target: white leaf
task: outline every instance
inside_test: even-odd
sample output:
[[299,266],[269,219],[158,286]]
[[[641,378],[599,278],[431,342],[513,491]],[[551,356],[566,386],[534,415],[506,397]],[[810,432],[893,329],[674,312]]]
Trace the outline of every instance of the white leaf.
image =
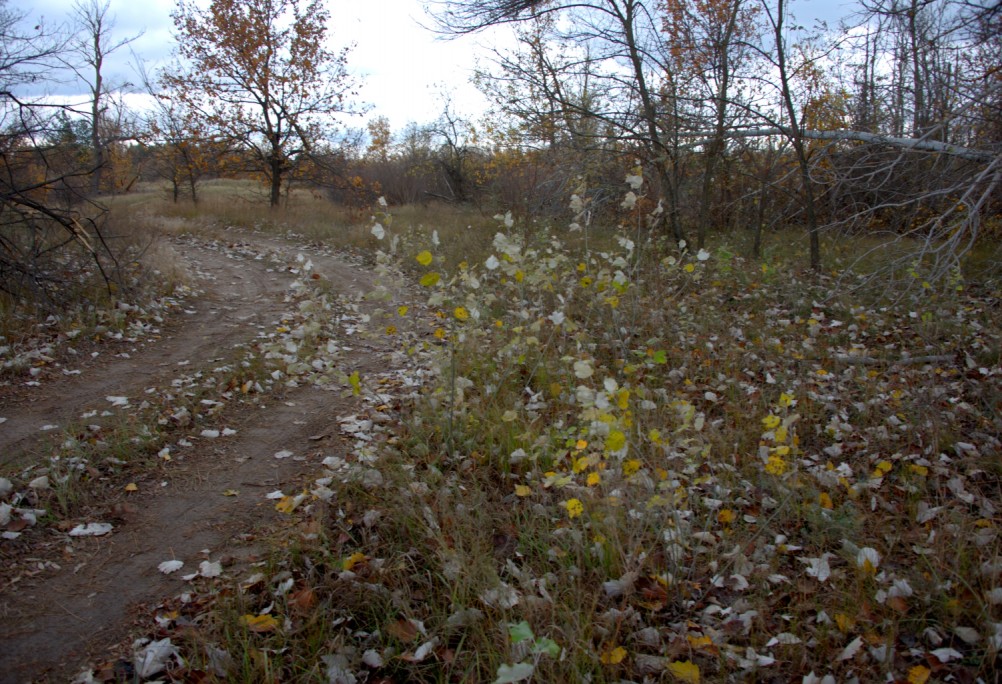
[[865,568],[868,562],[872,568],[876,569],[880,563],[880,558],[879,554],[875,549],[868,547],[862,547],[859,551],[856,558],[857,566],[861,568]]
[[128,397],[124,396],[106,396],[106,401],[110,402],[114,407],[125,407],[129,405],[129,401]]
[[11,481],[6,478],[0,477],[0,497],[4,497],[10,493],[13,489],[13,485]]
[[362,655],[362,662],[370,668],[378,668],[383,666],[384,662],[382,657],[377,650],[369,649]]
[[958,660],[963,658],[962,654],[956,650],[951,648],[941,648],[933,651],[930,653],[934,656],[941,662],[945,663],[951,660]]
[[166,669],[168,660],[179,653],[167,637],[166,639],[151,642],[143,650],[136,653],[134,659],[136,674],[143,679],[148,678]]
[[492,271],[498,268],[500,264],[499,260],[493,254],[485,261],[485,265],[487,269]]
[[206,429],[201,431],[200,436],[212,439],[220,437],[220,431],[212,429]]
[[377,222],[372,227],[370,233],[378,240],[382,240],[385,236],[385,231],[382,225]]
[[849,660],[855,657],[855,656],[863,645],[863,641],[862,637],[858,637],[845,647],[837,659],[839,661]]
[[282,450],[274,454],[274,458],[279,459],[284,459],[293,456],[293,452],[288,450]]
[[277,500],[281,499],[285,497],[284,493],[280,490],[276,490],[269,493],[264,498],[271,500]]
[[107,534],[113,529],[113,525],[106,523],[88,523],[85,525],[78,525],[69,532],[69,536],[101,536]]
[[168,561],[164,561],[157,566],[159,571],[164,574],[170,574],[180,569],[184,565],[183,561],[177,560],[172,560]]
[[799,644],[802,642],[800,638],[791,633],[783,632],[773,637],[766,645],[768,647],[772,647],[776,645],[792,645]]
[[439,641],[437,637],[435,637],[420,646],[415,652],[413,656],[413,662],[420,662],[427,658]]
[[49,481],[48,476],[41,476],[34,479],[28,483],[28,488],[35,490],[42,490],[49,489],[50,485]]
[[711,255],[708,251],[704,249],[700,249],[698,252],[696,257],[698,261],[705,261],[709,259]]
[[237,434],[237,431],[229,428],[224,428],[222,432],[223,437],[224,436],[231,436]]
[[199,566],[199,575],[208,578],[216,577],[222,574],[222,565],[218,562],[202,561]]
[[966,644],[976,644],[980,639],[980,635],[974,628],[963,626],[954,627],[954,633],[963,640]]
[[592,376],[594,371],[590,363],[585,360],[578,360],[573,365],[575,376],[580,379],[586,379]]
[[504,665],[499,666],[494,684],[512,684],[516,682],[524,681],[532,677],[534,673],[534,665],[530,663],[518,663],[514,665]]
[[809,576],[817,578],[819,582],[824,582],[831,576],[831,570],[828,561],[834,555],[829,553],[824,553],[821,557],[817,558],[799,557],[800,561],[805,563],[809,566],[806,571]]

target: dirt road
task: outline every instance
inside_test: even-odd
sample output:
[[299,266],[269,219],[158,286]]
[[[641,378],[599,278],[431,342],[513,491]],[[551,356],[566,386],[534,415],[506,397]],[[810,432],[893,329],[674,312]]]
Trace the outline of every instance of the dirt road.
[[[58,526],[38,526],[14,541],[0,541],[0,545],[21,545],[17,563],[4,562],[0,582],[0,682],[64,681],[127,637],[132,620],[146,608],[206,578],[181,579],[220,561],[223,573],[257,558],[266,550],[255,545],[255,531],[281,518],[268,494],[295,492],[326,456],[343,455],[347,444],[339,437],[338,416],[357,410],[351,397],[304,382],[297,387],[282,386],[264,394],[254,403],[228,405],[221,414],[226,427],[222,435],[204,435],[196,425],[180,446],[170,447],[174,457],[142,475],[130,492],[89,511],[86,521],[110,522],[114,530],[101,536],[72,536]],[[193,239],[174,242],[172,247],[205,294],[193,299],[153,338],[121,355],[105,354],[82,365],[80,374],[54,377],[29,390],[19,389],[0,408],[0,462],[24,463],[40,455],[45,426],[72,424],[81,415],[99,415],[109,408],[109,397],[122,397],[133,407],[147,395],[176,385],[179,374],[197,375],[277,326],[290,307],[289,290],[296,276],[297,254],[304,253],[334,293],[357,294],[372,288],[372,275],[343,259],[271,238],[232,236],[221,240]],[[387,361],[372,352],[345,345],[339,362],[386,367]],[[157,565],[172,560],[184,561],[184,570],[167,575]]]

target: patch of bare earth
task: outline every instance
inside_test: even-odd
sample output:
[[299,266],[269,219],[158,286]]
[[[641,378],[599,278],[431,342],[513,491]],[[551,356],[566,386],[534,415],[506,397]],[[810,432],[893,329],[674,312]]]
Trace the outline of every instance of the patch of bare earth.
[[[119,493],[90,510],[94,518],[114,524],[111,534],[76,538],[54,525],[30,530],[21,540],[16,564],[0,542],[3,557],[0,579],[0,682],[64,681],[129,636],[131,623],[163,598],[177,595],[203,578],[185,581],[182,576],[199,571],[200,562],[221,563],[224,571],[266,553],[256,534],[282,517],[266,494],[278,490],[294,493],[327,455],[344,455],[336,417],[353,411],[352,402],[340,393],[305,385],[273,392],[256,404],[226,408],[225,421],[234,434],[213,439],[199,437],[197,429],[180,456],[137,477],[135,491]],[[8,419],[0,428],[0,462],[21,464],[44,453],[45,425],[66,425],[88,411],[108,409],[107,396],[121,396],[140,402],[146,389],[168,386],[180,369],[204,367],[273,326],[288,306],[285,297],[293,277],[277,263],[294,263],[298,248],[273,239],[241,238],[242,243],[190,240],[174,244],[179,255],[205,292],[161,330],[160,338],[129,349],[125,355],[85,363],[79,375],[53,378],[39,387],[9,391],[0,404],[0,413]],[[333,292],[362,293],[372,286],[370,273],[330,255],[312,254],[315,270],[330,282]],[[383,365],[369,350],[358,348],[343,359],[355,369]],[[184,561],[183,570],[167,575],[157,569],[167,560]]]

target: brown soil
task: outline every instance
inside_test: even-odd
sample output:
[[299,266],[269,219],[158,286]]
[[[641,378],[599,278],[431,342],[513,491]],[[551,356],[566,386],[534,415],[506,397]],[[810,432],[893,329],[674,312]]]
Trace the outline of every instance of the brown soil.
[[[357,409],[340,393],[304,386],[270,395],[258,405],[226,408],[225,421],[237,434],[217,439],[190,438],[194,445],[164,467],[137,477],[138,490],[94,510],[116,525],[113,533],[99,537],[71,537],[57,525],[39,526],[23,536],[32,547],[12,564],[6,551],[0,577],[0,682],[67,681],[91,662],[106,659],[109,649],[129,638],[133,623],[161,601],[194,586],[180,576],[197,571],[201,560],[223,561],[225,573],[267,552],[257,533],[283,516],[264,495],[275,490],[298,491],[327,455],[343,455],[345,445],[339,435],[337,417]],[[274,239],[241,236],[241,244],[197,240],[174,244],[174,250],[206,294],[185,304],[188,311],[163,327],[160,338],[129,347],[128,359],[107,353],[84,365],[80,375],[50,377],[38,387],[9,389],[0,400],[0,414],[9,419],[0,426],[0,463],[24,465],[44,452],[45,424],[67,425],[89,409],[108,409],[107,396],[126,396],[136,403],[147,388],[168,386],[180,368],[205,367],[237,345],[252,340],[263,326],[272,326],[288,305],[283,300],[294,276],[275,265],[275,260],[291,264],[303,248]],[[359,293],[371,288],[371,274],[334,256],[305,252],[336,292]],[[347,361],[357,368],[380,363],[368,348]],[[158,571],[157,565],[171,558],[184,561],[184,569],[168,576]],[[277,460],[274,454],[285,449],[295,456]]]

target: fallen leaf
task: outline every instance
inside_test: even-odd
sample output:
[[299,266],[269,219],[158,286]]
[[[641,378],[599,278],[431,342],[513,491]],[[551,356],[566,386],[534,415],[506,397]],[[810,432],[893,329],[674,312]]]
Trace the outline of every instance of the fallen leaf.
[[386,625],[386,632],[395,638],[405,643],[409,643],[417,638],[419,634],[417,626],[410,620],[401,618],[391,622]]
[[265,633],[274,631],[278,629],[278,621],[272,616],[267,614],[261,615],[253,615],[247,614],[240,617],[240,624],[244,625],[249,631],[257,633]]
[[301,614],[307,614],[317,604],[317,598],[313,589],[309,587],[305,587],[289,595],[288,602],[291,608]]
[[503,664],[498,667],[497,674],[494,684],[512,684],[518,682],[524,681],[532,677],[534,673],[534,665],[530,663],[519,663],[512,665]]
[[126,484],[125,491],[128,492],[134,492],[138,491],[138,487],[134,482],[127,485]]
[[346,571],[350,571],[358,564],[367,560],[365,553],[357,552],[346,558],[343,564],[343,569]]
[[82,536],[102,536],[112,531],[113,527],[110,523],[88,523],[84,525],[78,525],[69,532],[69,536],[77,537]]
[[177,560],[172,560],[168,561],[164,561],[157,566],[159,571],[164,574],[170,574],[182,568],[184,564],[183,561]]
[[699,666],[688,661],[678,661],[669,663],[667,670],[678,680],[690,684],[699,684],[700,680],[700,671]]
[[609,665],[616,665],[622,662],[628,654],[627,650],[619,645],[603,652],[600,657],[600,661],[604,664]]
[[222,574],[222,564],[218,562],[202,561],[199,566],[199,570],[198,574],[203,577],[210,578],[217,577]]

